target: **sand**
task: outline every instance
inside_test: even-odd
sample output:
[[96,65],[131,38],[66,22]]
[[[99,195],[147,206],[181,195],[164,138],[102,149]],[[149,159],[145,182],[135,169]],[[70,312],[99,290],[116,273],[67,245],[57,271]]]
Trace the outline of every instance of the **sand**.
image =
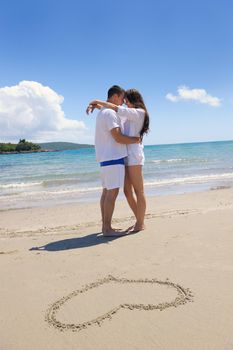
[[[233,350],[233,257],[232,253],[233,239],[233,189],[219,189],[206,192],[148,198],[148,204],[145,231],[125,237],[117,238],[103,238],[100,232],[100,216],[98,203],[84,204],[72,204],[42,209],[34,208],[0,211],[0,350],[91,349],[119,349],[214,350]],[[114,226],[125,228],[134,222],[126,202],[118,200],[114,216]]]

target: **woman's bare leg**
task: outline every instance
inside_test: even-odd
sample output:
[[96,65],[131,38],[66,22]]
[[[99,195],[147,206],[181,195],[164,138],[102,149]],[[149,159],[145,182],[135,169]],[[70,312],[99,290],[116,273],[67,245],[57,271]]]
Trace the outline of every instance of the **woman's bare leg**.
[[125,174],[124,189],[124,193],[125,195],[129,205],[135,216],[136,218],[137,214],[137,203],[134,194],[134,192],[132,184],[130,181],[128,166],[125,166]]
[[136,195],[137,200],[136,221],[137,219],[134,229],[135,231],[139,231],[144,229],[145,227],[144,222],[146,207],[146,201],[144,191],[144,184],[142,170],[142,166],[140,165],[137,165],[133,166],[127,166],[128,170],[129,180],[132,185]]

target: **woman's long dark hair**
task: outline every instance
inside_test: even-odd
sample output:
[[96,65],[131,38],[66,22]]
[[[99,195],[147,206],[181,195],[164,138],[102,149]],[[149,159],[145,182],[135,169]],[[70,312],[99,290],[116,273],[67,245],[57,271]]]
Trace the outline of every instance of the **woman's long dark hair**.
[[143,137],[143,136],[149,132],[149,115],[146,107],[142,96],[141,95],[138,90],[134,89],[130,89],[125,92],[125,97],[134,107],[135,108],[140,108],[144,110],[145,112],[145,116],[144,121],[140,134],[141,140]]

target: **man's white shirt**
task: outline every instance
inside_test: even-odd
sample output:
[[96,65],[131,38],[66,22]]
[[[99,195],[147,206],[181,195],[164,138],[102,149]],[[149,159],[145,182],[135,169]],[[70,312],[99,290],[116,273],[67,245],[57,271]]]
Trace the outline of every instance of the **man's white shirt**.
[[123,134],[122,122],[120,118],[115,111],[107,108],[102,108],[99,112],[96,118],[95,142],[96,159],[99,162],[118,159],[123,158],[127,156],[127,149],[126,145],[118,143],[115,141],[110,131],[115,128],[120,128]]

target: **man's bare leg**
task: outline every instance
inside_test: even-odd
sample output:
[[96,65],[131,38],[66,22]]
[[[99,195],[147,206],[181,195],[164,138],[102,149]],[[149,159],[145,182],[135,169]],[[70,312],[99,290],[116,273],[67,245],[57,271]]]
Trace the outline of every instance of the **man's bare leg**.
[[[104,232],[104,208],[105,198],[107,193],[107,189],[105,187],[102,192],[101,198],[100,201],[101,212],[102,224],[102,232]],[[122,231],[121,229],[111,228],[115,231]]]
[[104,225],[104,204],[107,191],[106,187],[105,189],[104,187],[103,189],[100,201],[101,214],[102,222],[102,231],[103,233]]
[[115,188],[117,189],[106,190],[106,193],[104,198],[103,209],[104,218],[103,223],[103,231],[102,231],[104,236],[120,236],[126,234],[123,232],[112,228],[111,221],[112,223],[112,217],[115,206],[115,202],[118,194],[119,192],[119,188]]

